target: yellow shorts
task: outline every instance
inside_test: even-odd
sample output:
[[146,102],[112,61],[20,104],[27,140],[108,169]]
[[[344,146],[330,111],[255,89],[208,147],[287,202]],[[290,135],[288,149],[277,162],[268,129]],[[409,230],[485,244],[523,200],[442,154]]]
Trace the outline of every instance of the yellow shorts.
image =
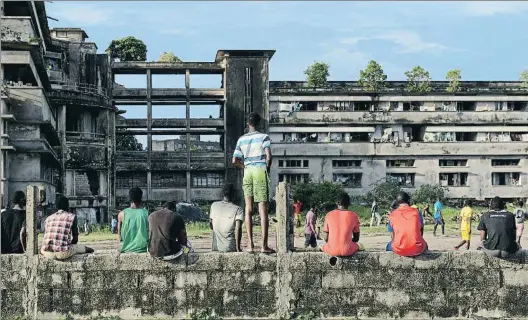
[[471,240],[471,230],[461,230],[461,234],[462,240],[468,241]]

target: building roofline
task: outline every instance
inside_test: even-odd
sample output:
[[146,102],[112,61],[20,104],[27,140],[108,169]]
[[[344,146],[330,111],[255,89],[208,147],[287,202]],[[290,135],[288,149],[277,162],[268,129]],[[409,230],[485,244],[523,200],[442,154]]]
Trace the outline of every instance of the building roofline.
[[53,28],[49,31],[71,31],[82,32],[83,37],[85,38],[89,38],[89,37],[85,31],[81,28],[62,27],[61,27],[55,27],[57,28]]
[[231,50],[219,49],[215,57],[215,62],[219,62],[223,60],[225,56],[238,57],[265,57],[269,59],[271,59],[275,53],[277,51],[275,50]]

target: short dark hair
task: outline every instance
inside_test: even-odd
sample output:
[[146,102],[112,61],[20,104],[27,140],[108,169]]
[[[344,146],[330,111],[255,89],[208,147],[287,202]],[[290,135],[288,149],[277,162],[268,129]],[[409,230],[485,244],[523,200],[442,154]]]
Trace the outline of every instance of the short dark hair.
[[247,120],[248,124],[251,126],[255,127],[259,126],[261,119],[260,115],[259,114],[255,112],[252,112],[248,115]]
[[12,200],[14,205],[24,206],[26,201],[25,193],[22,191],[19,190],[14,192]]
[[235,188],[233,184],[232,183],[228,183],[224,185],[222,193],[224,197],[231,201],[233,201],[235,196]]
[[55,205],[58,210],[68,211],[69,209],[69,200],[66,196],[60,195],[58,196],[57,196]]
[[521,199],[519,200],[518,200],[517,204],[519,207],[523,207],[524,203],[525,202]]
[[138,187],[134,187],[129,190],[129,195],[130,201],[136,204],[137,204],[141,203],[142,199],[143,191]]
[[403,191],[400,191],[397,195],[396,201],[398,205],[401,204],[410,204],[411,201],[410,196],[409,194]]
[[346,208],[348,208],[350,205],[350,196],[345,192],[341,192],[338,197],[338,203],[342,206]]
[[169,201],[163,204],[163,208],[165,208],[171,211],[175,211],[176,208],[175,203],[174,201]]
[[490,208],[493,210],[503,210],[504,208],[504,201],[499,197],[497,196],[493,198],[490,203]]
[[472,200],[470,199],[468,199],[464,201],[465,206],[467,206],[471,207],[472,205]]

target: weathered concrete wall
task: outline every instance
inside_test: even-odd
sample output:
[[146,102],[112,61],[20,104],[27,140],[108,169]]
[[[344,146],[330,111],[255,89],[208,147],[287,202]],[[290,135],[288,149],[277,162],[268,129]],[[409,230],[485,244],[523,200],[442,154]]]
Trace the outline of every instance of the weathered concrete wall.
[[[174,264],[158,261],[145,255],[101,254],[78,256],[67,262],[49,261],[37,256],[33,259],[20,255],[2,255],[2,279],[7,288],[3,294],[2,313],[3,318],[20,315],[35,301],[38,319],[56,319],[69,312],[78,317],[98,314],[107,315],[118,315],[125,319],[151,319],[154,315],[160,319],[184,318],[189,311],[210,308],[223,317],[274,318],[307,314],[312,312],[323,318],[333,317],[386,318],[406,317],[413,318],[449,318],[475,316],[522,317],[528,313],[528,296],[524,294],[528,288],[527,254],[521,254],[508,261],[489,258],[480,252],[434,252],[419,258],[403,258],[386,252],[380,253],[360,253],[350,258],[339,259],[334,266],[330,265],[328,256],[322,253],[283,253],[273,256],[239,253],[223,254],[219,253],[191,254]],[[37,278],[28,278],[32,271],[36,270]]]

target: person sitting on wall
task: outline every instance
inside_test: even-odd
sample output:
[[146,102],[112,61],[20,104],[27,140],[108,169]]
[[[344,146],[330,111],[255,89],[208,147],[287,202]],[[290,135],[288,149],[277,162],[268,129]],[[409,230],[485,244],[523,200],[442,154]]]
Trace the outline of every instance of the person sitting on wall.
[[519,250],[519,246],[516,240],[516,225],[514,215],[506,210],[503,200],[498,196],[493,198],[490,205],[491,209],[490,211],[485,213],[481,216],[479,225],[477,229],[480,231],[480,235],[481,243],[478,249],[484,251],[488,256],[500,258],[505,258],[515,253]]
[[322,248],[322,251],[334,257],[341,257],[350,256],[360,250],[360,246],[358,243],[360,235],[360,229],[359,218],[355,212],[348,210],[350,203],[350,198],[348,194],[344,192],[338,196],[338,209],[332,211],[327,214],[325,218],[324,229],[324,239],[325,243]]
[[388,244],[386,249],[399,255],[408,257],[417,256],[423,253],[427,250],[427,244],[423,238],[423,232],[424,220],[418,209],[410,206],[410,196],[405,192],[401,191],[398,193],[397,200],[398,208],[393,211],[389,216],[389,223],[388,228],[391,235],[391,240]]
[[134,187],[129,190],[129,194],[131,206],[118,213],[118,229],[119,241],[122,242],[120,252],[125,253],[143,253],[147,252],[148,246],[149,229],[148,220],[148,211],[141,206],[143,193],[141,189],[137,187]]
[[213,231],[212,238],[212,251],[233,252],[241,252],[242,223],[243,219],[243,209],[239,206],[233,203],[235,196],[235,189],[233,184],[225,184],[223,191],[223,201],[214,202],[211,206],[210,215],[210,226]]
[[69,200],[64,196],[57,196],[56,203],[55,202],[58,211],[47,217],[45,221],[45,227],[41,250],[41,253],[45,258],[59,260],[63,260],[68,259],[77,254],[94,253],[93,249],[85,246],[77,244],[79,233],[77,216],[74,214],[69,212]]
[[185,223],[182,217],[176,211],[176,207],[174,202],[168,202],[163,205],[163,209],[154,212],[148,216],[149,234],[149,240],[148,251],[152,257],[161,259],[167,261],[174,260],[184,253],[187,242],[187,237]]
[[1,216],[1,254],[20,254],[24,253],[23,241],[21,237],[21,232],[25,223],[26,213],[25,209],[26,199],[24,192],[20,191],[16,191],[13,196],[13,208],[4,211]]

